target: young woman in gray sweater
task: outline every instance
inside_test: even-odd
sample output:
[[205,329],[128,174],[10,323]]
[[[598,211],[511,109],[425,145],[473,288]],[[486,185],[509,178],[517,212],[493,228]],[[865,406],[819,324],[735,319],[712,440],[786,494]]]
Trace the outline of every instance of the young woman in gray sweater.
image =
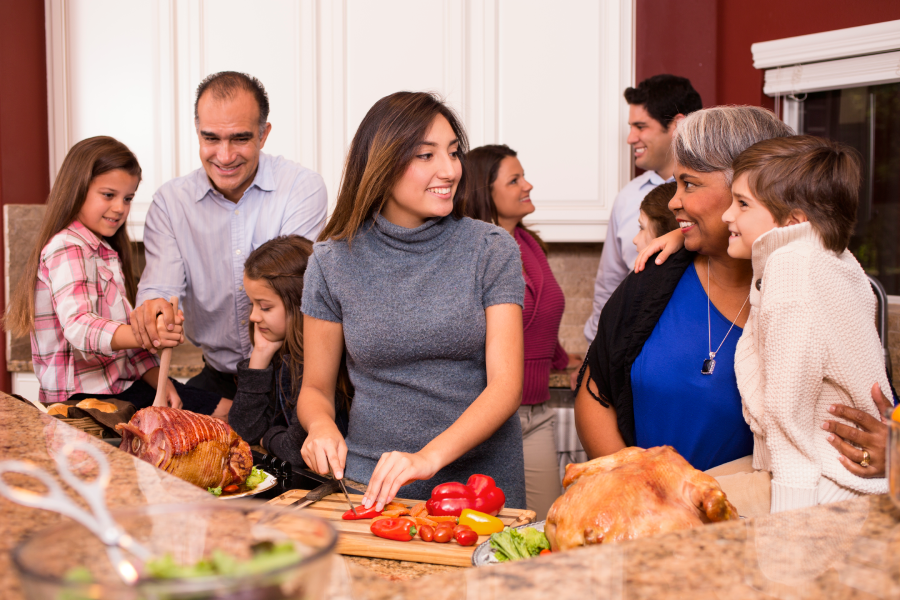
[[[465,481],[473,473],[489,474],[506,494],[506,506],[525,507],[522,435],[516,412],[521,400],[523,381],[522,266],[516,242],[500,227],[463,217],[467,190],[465,167],[466,134],[453,112],[431,94],[402,92],[380,99],[365,116],[351,144],[334,213],[314,247],[305,278],[302,305],[306,346],[305,372],[298,405],[298,418],[309,434],[301,449],[304,460],[314,471],[369,484],[362,504],[379,509],[396,496],[427,499],[433,486],[448,481]],[[346,437],[335,424],[335,385],[343,352],[355,391]]]

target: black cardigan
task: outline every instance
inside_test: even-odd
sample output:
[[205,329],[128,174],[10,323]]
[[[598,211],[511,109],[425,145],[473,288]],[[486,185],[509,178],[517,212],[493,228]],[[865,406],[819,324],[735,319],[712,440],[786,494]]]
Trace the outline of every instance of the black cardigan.
[[670,257],[661,265],[656,265],[653,257],[648,259],[645,270],[640,273],[631,272],[611,296],[601,312],[597,333],[579,373],[578,384],[580,389],[586,365],[590,368],[590,378],[596,384],[599,396],[588,386],[590,394],[605,407],[612,406],[616,412],[619,431],[626,445],[631,446],[635,445],[635,427],[631,378],[632,366],[659,320],[684,273],[697,255],[683,249]]

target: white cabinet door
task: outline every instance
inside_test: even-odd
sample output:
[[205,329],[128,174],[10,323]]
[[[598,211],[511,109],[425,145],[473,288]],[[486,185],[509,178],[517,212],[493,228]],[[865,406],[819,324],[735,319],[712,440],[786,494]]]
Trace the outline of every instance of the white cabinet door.
[[194,91],[204,76],[222,70],[244,71],[260,78],[270,95],[272,131],[264,151],[293,159],[323,174],[332,204],[336,195],[346,150],[362,117],[377,99],[399,90],[425,90],[439,92],[464,119],[472,146],[503,142],[517,150],[534,189],[536,211],[531,220],[547,241],[602,241],[613,198],[630,174],[630,159],[625,141],[628,110],[621,93],[632,81],[632,34],[633,0],[383,0],[270,0],[250,3],[242,0],[173,0],[153,2],[122,2],[118,0],[46,0],[52,178],[71,144],[91,135],[110,134],[128,144],[140,159],[145,174],[132,212],[131,233],[139,240],[149,200],[159,184],[200,167],[193,124]]

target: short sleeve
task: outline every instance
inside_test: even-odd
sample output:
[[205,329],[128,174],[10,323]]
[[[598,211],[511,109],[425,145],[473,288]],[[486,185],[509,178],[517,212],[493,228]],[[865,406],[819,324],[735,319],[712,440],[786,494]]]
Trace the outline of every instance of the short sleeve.
[[332,295],[327,282],[323,268],[323,262],[327,263],[327,259],[330,254],[330,249],[321,244],[315,244],[312,256],[310,256],[305,274],[301,308],[303,314],[322,320],[339,323],[343,321],[342,312],[339,302]]
[[517,243],[511,235],[499,230],[495,230],[488,233],[485,239],[486,249],[483,261],[484,266],[482,299],[484,308],[499,304],[516,304],[523,308],[525,288],[520,251]]

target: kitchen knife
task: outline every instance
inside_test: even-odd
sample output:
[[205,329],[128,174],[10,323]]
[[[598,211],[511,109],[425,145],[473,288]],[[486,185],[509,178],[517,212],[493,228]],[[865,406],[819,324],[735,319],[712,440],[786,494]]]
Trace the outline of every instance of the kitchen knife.
[[355,508],[350,500],[346,487],[344,483],[343,479],[338,480],[341,489],[349,505],[351,510],[355,516],[359,516]]
[[319,501],[342,488],[342,482],[339,480],[331,479],[320,485],[308,493],[303,499],[295,508],[299,510],[308,506],[315,502]]

